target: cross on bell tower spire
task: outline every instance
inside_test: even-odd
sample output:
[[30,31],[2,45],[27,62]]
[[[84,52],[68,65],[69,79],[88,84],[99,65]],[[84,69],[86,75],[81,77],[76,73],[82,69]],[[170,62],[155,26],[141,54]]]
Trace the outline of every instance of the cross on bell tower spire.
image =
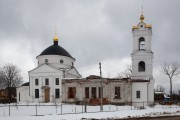
[[143,14],[143,5],[142,7],[140,19],[142,23],[143,22],[145,18]]

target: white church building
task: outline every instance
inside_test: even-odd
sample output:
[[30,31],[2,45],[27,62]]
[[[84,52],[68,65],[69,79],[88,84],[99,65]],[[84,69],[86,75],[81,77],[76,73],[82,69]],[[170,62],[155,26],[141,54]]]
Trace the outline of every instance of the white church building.
[[137,26],[133,26],[132,30],[133,38],[133,50],[131,55],[132,59],[132,76],[130,79],[126,78],[122,79],[118,78],[103,78],[96,76],[92,76],[85,78],[81,78],[81,76],[77,70],[74,65],[75,60],[65,49],[58,45],[58,38],[56,34],[53,40],[54,44],[45,49],[41,54],[37,56],[38,66],[29,72],[29,82],[24,84],[17,88],[17,102],[52,102],[55,100],[60,102],[71,103],[75,103],[80,101],[84,101],[89,102],[94,98],[99,99],[105,99],[111,104],[125,104],[130,103],[137,104],[135,103],[151,104],[154,100],[154,84],[155,80],[153,78],[153,53],[151,49],[152,33],[152,27],[144,22],[144,17],[142,14],[140,17],[140,22]]

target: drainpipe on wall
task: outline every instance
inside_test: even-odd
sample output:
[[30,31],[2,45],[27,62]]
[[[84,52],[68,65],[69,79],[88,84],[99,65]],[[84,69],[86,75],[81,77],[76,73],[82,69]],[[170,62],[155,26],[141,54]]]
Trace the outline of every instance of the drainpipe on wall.
[[148,86],[150,82],[150,78],[149,81],[147,84],[147,104],[148,102]]
[[[127,104],[126,100],[127,101],[127,86],[125,82],[125,85],[124,85],[124,102],[125,102],[125,104]],[[120,93],[120,94],[122,94]],[[126,93],[125,93],[126,92]],[[126,94],[126,95],[125,95]]]
[[131,107],[132,105],[132,96],[133,98],[132,93],[132,87],[133,89],[132,83],[132,79],[131,81]]
[[30,95],[30,76],[29,78],[29,97]]
[[65,78],[65,70],[63,70],[63,78]]

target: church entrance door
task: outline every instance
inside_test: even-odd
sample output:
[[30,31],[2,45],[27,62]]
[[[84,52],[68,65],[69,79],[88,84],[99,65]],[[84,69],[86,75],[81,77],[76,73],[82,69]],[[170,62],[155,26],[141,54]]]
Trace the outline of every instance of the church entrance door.
[[51,89],[47,88],[43,90],[45,91],[44,92],[45,102],[50,102],[50,90]]

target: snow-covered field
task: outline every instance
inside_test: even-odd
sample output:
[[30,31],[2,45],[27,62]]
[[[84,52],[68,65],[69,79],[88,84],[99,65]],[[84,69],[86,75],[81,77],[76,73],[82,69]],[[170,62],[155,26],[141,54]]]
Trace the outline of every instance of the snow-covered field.
[[[41,106],[34,104],[19,104],[16,106],[15,104],[11,104],[10,111],[10,117],[9,114],[9,105],[0,104],[0,120],[33,120],[31,119],[38,120],[78,120],[84,118],[100,118],[98,119],[105,118],[121,118],[138,117],[151,116],[172,115],[180,115],[180,107],[175,105],[171,106],[167,106],[157,105],[152,108],[147,106],[146,105],[145,109],[138,110],[133,107],[129,106],[124,106],[104,105],[103,107],[103,111],[105,112],[99,112],[100,110],[100,106],[87,106],[87,111],[85,114],[85,106],[79,105],[70,104],[66,104],[58,105],[58,107],[54,106],[50,106],[54,104],[46,104],[40,103]],[[21,106],[19,106],[19,105],[23,105]]]

